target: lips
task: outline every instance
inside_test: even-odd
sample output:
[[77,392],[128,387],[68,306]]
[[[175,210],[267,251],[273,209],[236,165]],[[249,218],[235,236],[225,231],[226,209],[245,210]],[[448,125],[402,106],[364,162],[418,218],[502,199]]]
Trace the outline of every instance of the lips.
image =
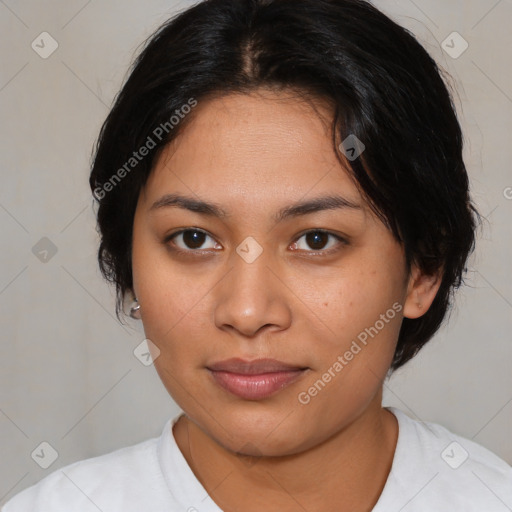
[[225,390],[236,396],[248,400],[260,400],[271,396],[291,384],[302,376],[308,368],[292,365],[272,359],[260,359],[251,361],[236,358],[209,364],[207,368],[212,376],[215,383]]
[[290,365],[274,359],[259,359],[251,361],[246,361],[239,358],[234,358],[222,361],[208,365],[208,369],[215,371],[221,371],[247,375],[255,375],[267,373],[282,372],[305,369],[304,367]]

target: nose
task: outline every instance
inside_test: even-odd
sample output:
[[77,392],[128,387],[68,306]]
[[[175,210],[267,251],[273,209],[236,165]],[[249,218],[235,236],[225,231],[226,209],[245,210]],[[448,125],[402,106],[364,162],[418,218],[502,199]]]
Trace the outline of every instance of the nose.
[[291,293],[285,285],[283,277],[264,251],[256,260],[249,263],[236,253],[232,257],[233,265],[230,271],[217,287],[217,298],[214,310],[215,323],[218,328],[224,330],[234,330],[246,337],[254,337],[265,329],[277,331],[287,329],[291,322],[291,312],[289,301]]

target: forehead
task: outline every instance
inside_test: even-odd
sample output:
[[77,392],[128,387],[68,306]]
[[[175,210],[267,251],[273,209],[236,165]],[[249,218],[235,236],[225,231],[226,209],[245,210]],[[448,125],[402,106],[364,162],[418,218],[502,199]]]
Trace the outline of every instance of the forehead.
[[331,131],[332,111],[326,102],[312,99],[305,101],[293,93],[260,90],[249,94],[232,94],[200,101],[181,131],[158,157],[144,191],[147,200],[156,200],[158,195],[175,191],[206,197],[213,197],[220,203],[238,201],[242,207],[251,204],[255,208],[268,206],[269,201],[287,202],[327,192],[338,192],[352,202],[363,202],[353,180],[336,156]]

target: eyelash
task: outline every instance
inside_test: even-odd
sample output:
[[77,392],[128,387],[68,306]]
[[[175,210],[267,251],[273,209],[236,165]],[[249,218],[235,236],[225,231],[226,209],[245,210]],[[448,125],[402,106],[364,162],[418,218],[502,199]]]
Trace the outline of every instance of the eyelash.
[[[186,228],[167,235],[163,241],[163,242],[168,248],[174,252],[182,254],[191,255],[199,257],[204,255],[209,254],[213,251],[217,252],[219,250],[213,249],[202,250],[200,249],[184,249],[177,247],[174,243],[170,244],[175,237],[187,232],[195,232],[202,233],[214,240],[213,237],[203,230],[198,228]],[[295,239],[294,244],[303,237],[311,233],[317,233],[329,235],[337,240],[339,243],[336,247],[324,250],[308,250],[296,249],[293,251],[300,251],[305,252],[312,256],[328,256],[339,251],[344,246],[348,245],[348,240],[332,232],[322,229],[311,229],[302,233]]]

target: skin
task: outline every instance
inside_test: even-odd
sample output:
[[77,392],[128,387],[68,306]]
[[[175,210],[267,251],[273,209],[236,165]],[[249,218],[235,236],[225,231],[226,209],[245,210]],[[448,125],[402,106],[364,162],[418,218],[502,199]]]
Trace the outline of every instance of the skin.
[[[331,108],[320,100],[305,102],[289,93],[261,89],[250,94],[236,94],[200,101],[181,133],[160,155],[136,206],[133,234],[133,290],[139,301],[146,336],[161,350],[154,364],[168,392],[185,413],[173,428],[175,439],[188,464],[212,498],[224,511],[370,511],[378,500],[390,471],[398,434],[397,418],[381,406],[383,382],[391,363],[403,316],[416,319],[427,311],[439,287],[438,276],[424,276],[415,266],[407,273],[403,248],[372,212],[334,153],[330,130]],[[251,360],[264,356],[309,369],[298,380],[265,400],[245,400],[228,393],[214,382],[205,366],[233,357]],[[376,323],[396,302],[403,307],[308,404],[299,403],[298,394],[307,390],[344,354],[362,331]],[[326,195],[340,195],[360,207],[329,209],[276,221],[271,217],[284,206]],[[229,216],[220,218],[173,206],[150,209],[163,195],[177,193],[218,204]],[[235,249],[248,237],[254,237],[263,252],[250,264]],[[208,233],[194,245],[179,235],[169,241],[168,236],[182,229],[196,228]],[[323,229],[346,239],[346,244],[326,235],[307,240],[304,231]]]

